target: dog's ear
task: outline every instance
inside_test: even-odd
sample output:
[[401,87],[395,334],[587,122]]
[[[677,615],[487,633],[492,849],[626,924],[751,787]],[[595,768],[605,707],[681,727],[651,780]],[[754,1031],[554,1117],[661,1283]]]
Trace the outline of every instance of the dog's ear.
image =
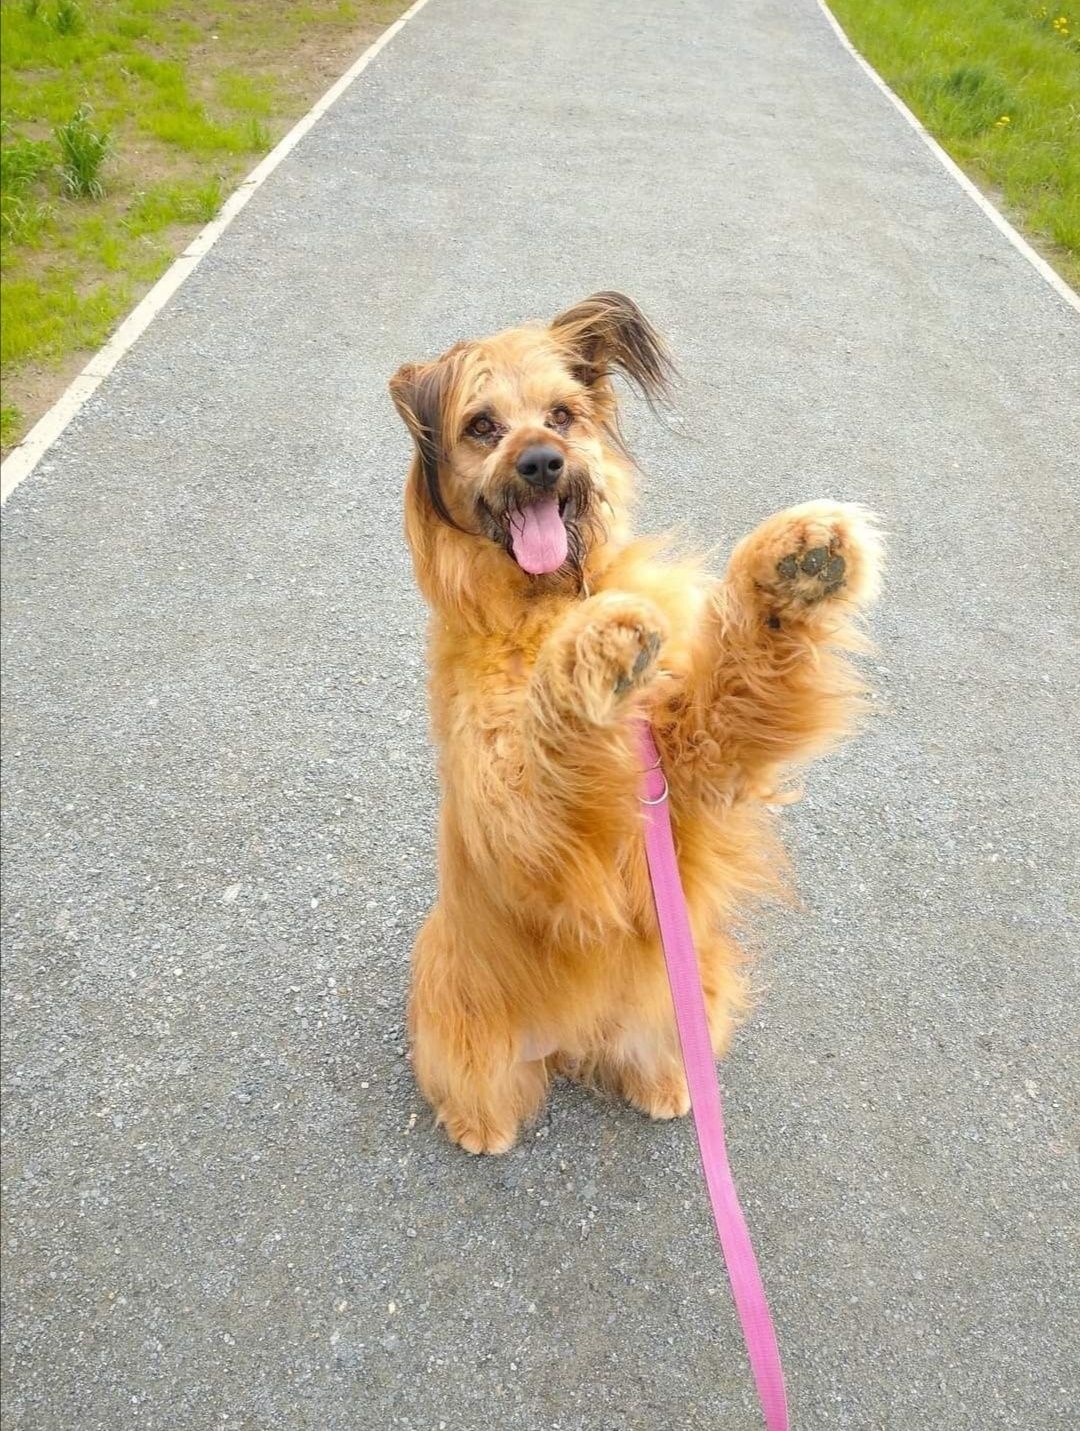
[[554,319],[550,329],[569,352],[576,376],[589,388],[611,376],[613,370],[621,371],[651,403],[666,398],[676,371],[666,343],[634,302],[622,293],[603,291],[590,296]]
[[408,428],[416,446],[423,485],[438,517],[451,526],[459,526],[447,508],[440,484],[440,467],[443,456],[443,418],[449,385],[452,377],[450,364],[445,358],[433,362],[405,364],[390,379],[389,390],[397,410]]
[[423,363],[408,363],[401,366],[389,381],[389,391],[396,407],[418,447],[428,444],[430,437],[436,433],[440,424],[444,385],[440,378],[438,362]]

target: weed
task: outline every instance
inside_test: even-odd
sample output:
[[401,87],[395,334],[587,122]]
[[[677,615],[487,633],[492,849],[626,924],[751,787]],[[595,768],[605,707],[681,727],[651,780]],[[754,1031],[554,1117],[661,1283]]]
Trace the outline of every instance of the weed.
[[58,0],[54,20],[55,28],[59,34],[68,35],[76,33],[82,27],[82,15],[79,7],[74,0]]
[[52,208],[47,204],[30,201],[15,193],[5,192],[0,194],[0,235],[9,243],[37,247],[52,218]]
[[[38,15],[40,7],[40,0],[23,0],[22,7],[23,13],[27,19],[31,20],[35,19]],[[4,409],[5,412],[11,409]]]
[[38,178],[50,168],[53,162],[53,151],[48,143],[19,137],[0,146],[0,192],[9,195],[24,194]]
[[51,215],[49,205],[31,199],[29,192],[42,175],[51,169],[55,156],[49,143],[18,137],[8,139],[10,126],[0,123],[0,142],[0,160],[0,234],[6,242],[36,247]]
[[55,136],[61,152],[61,168],[65,189],[71,196],[101,199],[104,195],[104,186],[99,176],[101,168],[110,150],[110,139],[107,132],[95,130],[91,124],[89,107],[83,105],[67,123],[56,128]]

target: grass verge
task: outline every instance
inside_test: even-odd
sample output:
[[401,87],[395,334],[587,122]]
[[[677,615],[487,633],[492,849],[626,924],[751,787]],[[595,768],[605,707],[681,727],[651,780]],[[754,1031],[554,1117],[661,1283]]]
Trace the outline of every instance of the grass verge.
[[996,202],[1075,289],[1080,286],[1080,15],[1073,5],[1046,4],[1039,0],[828,0],[831,8],[852,42],[964,170]]
[[263,3],[259,0],[83,0],[0,0],[0,280],[2,284],[0,445],[6,452],[26,431],[256,162],[379,32],[403,10],[408,0],[303,0],[299,3]]

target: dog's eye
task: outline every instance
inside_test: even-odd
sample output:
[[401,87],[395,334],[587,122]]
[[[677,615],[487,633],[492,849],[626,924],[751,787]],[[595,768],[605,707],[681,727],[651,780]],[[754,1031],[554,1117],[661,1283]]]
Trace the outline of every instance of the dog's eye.
[[563,427],[568,425],[572,421],[573,415],[567,407],[561,405],[555,407],[551,412],[550,416],[552,421],[556,426]]
[[491,435],[495,430],[495,424],[487,414],[480,414],[470,422],[466,430],[471,437],[485,438]]

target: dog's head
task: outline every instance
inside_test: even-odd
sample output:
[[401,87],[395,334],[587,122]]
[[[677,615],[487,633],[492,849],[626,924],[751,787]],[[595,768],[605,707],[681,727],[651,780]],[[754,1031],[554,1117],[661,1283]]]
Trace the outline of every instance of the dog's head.
[[664,396],[672,369],[664,343],[633,301],[618,293],[601,292],[570,309],[548,325],[517,328],[483,340],[458,344],[435,361],[404,365],[391,380],[389,391],[417,446],[407,499],[407,530],[423,585],[427,565],[438,557],[445,569],[451,561],[458,577],[533,583],[544,578],[581,581],[591,553],[621,518],[628,468],[619,434],[612,374],[619,370],[652,401]]

